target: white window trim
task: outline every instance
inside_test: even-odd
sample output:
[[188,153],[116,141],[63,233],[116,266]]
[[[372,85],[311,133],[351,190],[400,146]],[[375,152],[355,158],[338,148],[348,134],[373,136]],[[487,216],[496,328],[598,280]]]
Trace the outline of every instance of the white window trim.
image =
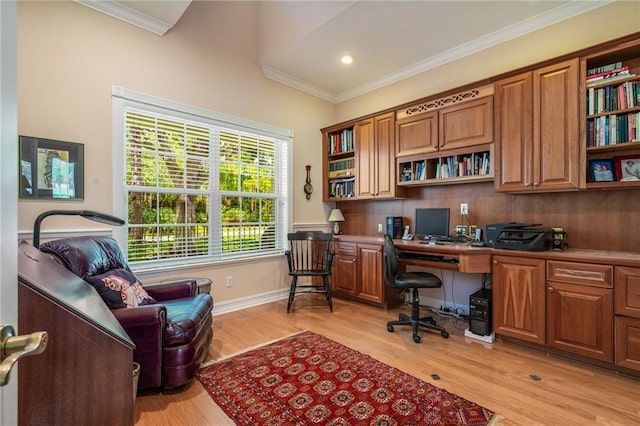
[[[148,95],[125,89],[116,85],[112,86],[113,132],[113,210],[116,215],[124,216],[127,211],[127,198],[124,184],[126,151],[123,143],[124,137],[124,124],[125,112],[127,107],[143,108],[151,112],[166,114],[168,109],[176,117],[191,121],[194,116],[211,125],[224,127],[242,132],[257,133],[287,141],[287,156],[285,160],[288,165],[287,186],[285,192],[288,201],[286,207],[286,227],[289,233],[292,228],[293,201],[291,184],[293,176],[292,163],[293,154],[292,149],[294,133],[290,130],[276,127],[180,103],[166,99]],[[176,267],[176,260],[141,262],[140,267],[148,270],[152,269],[157,270]],[[125,227],[113,227],[113,233],[114,237],[126,253],[128,244]],[[242,261],[252,257],[272,257],[268,254],[245,255],[241,254],[229,260],[218,260],[204,263],[218,263]],[[196,258],[192,260],[188,259],[179,259],[181,264],[203,265],[202,258]]]

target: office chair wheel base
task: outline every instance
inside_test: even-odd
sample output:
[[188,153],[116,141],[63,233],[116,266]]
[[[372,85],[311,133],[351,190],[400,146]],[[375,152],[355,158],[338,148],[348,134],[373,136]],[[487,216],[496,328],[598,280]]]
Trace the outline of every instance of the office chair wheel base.
[[449,337],[449,333],[447,331],[443,331],[442,330],[441,335],[443,338],[447,338]]
[[391,325],[387,325],[387,328],[388,332],[394,332],[394,327]]
[[416,343],[421,343],[421,339],[422,340],[420,336],[416,334],[414,334],[413,337],[413,341]]

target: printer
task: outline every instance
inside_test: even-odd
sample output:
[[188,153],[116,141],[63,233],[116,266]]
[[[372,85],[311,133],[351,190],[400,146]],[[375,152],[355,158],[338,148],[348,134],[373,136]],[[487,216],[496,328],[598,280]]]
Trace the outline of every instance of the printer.
[[509,223],[504,223],[486,224],[484,232],[486,245],[493,248],[497,238],[503,230],[508,229],[521,229],[534,226],[538,226],[539,224],[528,223],[524,223],[508,222]]
[[539,226],[536,224],[527,224],[524,226],[508,226],[503,228],[496,237],[492,247],[499,249],[504,249],[526,251],[545,251],[550,249],[551,245],[551,232],[549,229],[533,228],[531,226]]

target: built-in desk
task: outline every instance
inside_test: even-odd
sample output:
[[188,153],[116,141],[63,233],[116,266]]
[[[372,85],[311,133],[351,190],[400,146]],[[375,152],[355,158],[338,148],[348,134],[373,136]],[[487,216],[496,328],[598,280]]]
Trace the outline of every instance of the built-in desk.
[[[556,352],[584,361],[636,375],[640,373],[640,253],[579,249],[532,252],[473,247],[462,244],[429,245],[417,240],[408,241],[397,239],[393,243],[400,253],[409,253],[442,256],[441,261],[399,257],[400,268],[411,265],[470,273],[492,273],[493,329],[498,337],[532,345],[550,352]],[[389,308],[398,305],[397,291],[383,284],[383,236],[338,235],[336,239],[335,273],[332,279],[332,291],[339,295]]]
[[[457,271],[465,273],[491,273],[491,249],[484,247],[472,247],[467,244],[425,244],[419,240],[394,240],[394,245],[400,253],[399,264],[411,265],[435,268]],[[407,253],[424,254],[438,256],[442,256],[443,260],[437,261],[403,257],[401,253]]]
[[[401,299],[397,296],[401,290],[384,285],[383,279],[384,273],[384,253],[383,248],[384,242],[382,236],[340,235],[334,237],[335,243],[332,277],[330,281],[332,293],[338,296],[352,299],[386,308],[390,308],[400,305]],[[398,239],[393,242],[400,253],[428,254],[443,257],[443,261],[433,261],[415,258],[399,258],[399,266],[402,270],[408,265],[436,268],[467,273],[491,273],[491,249],[485,248],[476,248],[461,244],[430,245],[421,243],[417,240],[406,241]]]

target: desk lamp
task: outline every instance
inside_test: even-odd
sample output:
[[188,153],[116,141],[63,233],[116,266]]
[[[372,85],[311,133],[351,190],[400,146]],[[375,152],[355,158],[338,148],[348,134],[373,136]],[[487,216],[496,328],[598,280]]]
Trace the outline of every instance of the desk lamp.
[[333,209],[331,212],[328,220],[334,222],[333,232],[336,236],[340,233],[339,222],[344,221],[345,221],[345,219],[340,209]]
[[41,223],[46,217],[56,215],[67,215],[80,216],[93,221],[115,226],[122,226],[126,222],[122,219],[102,212],[87,210],[51,210],[41,213],[35,220],[33,230],[33,239],[32,243],[34,247],[39,248],[40,242],[40,231]]

